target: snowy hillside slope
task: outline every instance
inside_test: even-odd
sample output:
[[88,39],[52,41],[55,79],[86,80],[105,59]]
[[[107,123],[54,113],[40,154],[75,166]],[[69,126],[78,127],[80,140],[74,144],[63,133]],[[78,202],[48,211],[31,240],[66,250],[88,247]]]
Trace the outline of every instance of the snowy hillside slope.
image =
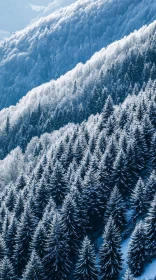
[[101,48],[139,28],[153,21],[156,17],[156,3],[153,3],[153,0],[125,0],[127,1],[120,0],[116,2],[115,0],[107,1],[99,0],[93,1],[87,0],[83,1],[79,1],[70,6],[59,11],[45,18],[39,20],[29,27],[22,31],[17,33],[9,38],[0,43],[0,98],[1,96],[0,109],[14,104],[31,89],[61,75],[72,69],[79,62],[86,62],[95,52],[100,50]]
[[[116,104],[123,102],[127,95],[139,92],[148,82],[155,80],[155,75],[156,71],[155,64],[155,38],[156,22],[154,22],[147,27],[146,26],[121,40],[110,45],[94,55],[86,64],[78,64],[74,69],[55,81],[53,80],[50,82],[32,90],[24,97],[20,101],[16,106],[12,106],[7,109],[0,110],[0,127],[1,131],[0,135],[1,147],[3,151],[1,158],[5,156],[7,152],[19,145],[25,149],[25,143],[29,142],[33,136],[38,136],[46,132],[50,132],[59,128],[71,122],[79,123],[88,118],[91,114],[95,114],[101,111],[106,98],[110,94]],[[10,131],[7,139],[3,136],[6,128],[8,119],[9,121]]]
[[[20,147],[18,147],[10,152],[3,160],[0,160],[0,175],[1,189],[8,185],[12,182],[16,182],[18,176],[23,172],[29,177],[29,172],[34,173],[38,168],[40,164],[44,159],[45,155],[49,163],[53,153],[52,151],[57,149],[62,141],[66,141],[68,134],[72,139],[72,135],[79,129],[79,136],[81,139],[81,130],[87,130],[90,136],[94,138],[98,132],[97,128],[103,115],[98,113],[96,115],[92,115],[86,120],[79,124],[69,123],[63,127],[50,133],[44,133],[38,137],[34,137],[27,143],[25,151],[23,153]],[[148,100],[148,96],[152,97],[152,100],[155,100],[156,92],[156,81],[147,85],[143,91],[141,90],[136,96],[135,92],[124,99],[126,100],[119,105],[114,105],[114,112],[119,119],[126,108],[131,112],[136,114],[137,110],[133,112],[133,107],[135,107],[135,104],[142,104],[142,100]],[[133,131],[138,124],[137,118],[135,116],[132,122],[128,122]],[[39,149],[40,143],[42,147],[39,153],[35,155],[35,150],[37,146]],[[120,138],[125,132],[121,131]],[[118,136],[118,129],[116,126],[116,132]],[[126,123],[128,114],[124,117],[126,118],[125,123]],[[98,142],[96,138],[96,145],[98,145]],[[109,143],[109,136],[107,140]],[[128,118],[128,120],[131,119],[132,121],[132,118]],[[134,128],[133,126],[133,121],[134,122]],[[150,106],[150,102],[148,105]]]
[[[152,203],[156,188],[155,181],[156,175],[153,169],[156,167],[155,156],[155,133],[156,123],[154,107],[156,96],[155,83],[137,95],[130,95],[121,105],[115,106],[109,95],[101,115],[90,116],[89,120],[78,125],[70,124],[63,128],[50,134],[44,134],[39,138],[32,139],[24,153],[18,148],[9,155],[0,164],[0,177],[1,187],[7,186],[1,194],[1,202],[0,209],[2,241],[7,237],[7,250],[3,252],[4,257],[8,251],[12,266],[15,270],[22,257],[24,261],[17,271],[18,277],[15,273],[14,279],[19,279],[26,271],[29,277],[23,277],[22,280],[30,279],[32,268],[47,275],[47,270],[41,269],[41,264],[47,264],[47,251],[42,248],[52,248],[51,252],[51,267],[58,264],[60,269],[51,270],[51,278],[62,280],[62,275],[57,278],[58,272],[62,271],[62,260],[65,264],[70,259],[70,266],[67,267],[65,280],[72,279],[74,268],[79,259],[75,244],[81,245],[83,238],[87,235],[96,249],[96,259],[93,264],[97,267],[96,274],[100,276],[103,265],[100,252],[105,241],[101,237],[107,221],[111,214],[119,228],[120,240],[122,247],[123,259],[113,279],[117,280],[119,275],[126,269],[127,249],[131,243],[132,258],[127,260],[135,275],[141,275],[141,279],[149,280],[147,276],[155,276],[155,271],[148,257],[144,260],[145,247],[154,262],[154,253],[149,246],[155,237],[147,235],[145,244],[145,225],[149,225],[155,235],[155,227],[146,218],[150,216],[156,216],[156,212],[150,209],[156,205],[156,200]],[[48,229],[53,228],[54,216],[59,213],[59,217],[64,217],[62,221],[67,227],[66,235],[63,230],[63,235],[68,237],[67,241],[70,247],[62,246],[58,247],[62,242],[66,245],[66,238],[57,239],[59,230],[49,237],[54,242],[48,243],[49,238]],[[113,258],[119,260],[114,247],[120,252],[120,244],[113,243],[117,232],[113,230],[114,237],[107,244],[108,255],[112,251]],[[139,220],[144,219],[141,235],[137,234],[137,241],[132,233]],[[30,254],[34,250],[39,256],[40,266],[36,268],[36,261],[29,264]],[[68,249],[72,256],[64,257],[59,248],[63,248],[63,252]],[[110,267],[117,266],[116,262],[108,263],[109,257],[106,261]],[[45,234],[38,229],[42,226],[45,230]],[[143,187],[147,199],[140,190]],[[9,231],[6,231],[6,220],[8,224]],[[13,246],[9,246],[11,241],[15,240]],[[111,269],[109,273],[113,274],[115,270]],[[35,223],[30,223],[35,216]],[[142,208],[142,200],[146,208]],[[15,227],[12,226],[13,221],[16,222]],[[149,266],[153,271],[149,274]],[[137,261],[141,259],[139,267]],[[58,225],[57,229],[63,229]],[[134,245],[130,242],[134,239]],[[134,269],[138,266],[138,272]],[[11,231],[12,227],[17,230]],[[87,265],[89,262],[82,261]],[[12,234],[15,238],[11,239]],[[72,243],[73,239],[77,241]],[[47,247],[44,247],[46,241]],[[14,269],[11,274],[14,275]],[[83,254],[83,258],[87,257]]]

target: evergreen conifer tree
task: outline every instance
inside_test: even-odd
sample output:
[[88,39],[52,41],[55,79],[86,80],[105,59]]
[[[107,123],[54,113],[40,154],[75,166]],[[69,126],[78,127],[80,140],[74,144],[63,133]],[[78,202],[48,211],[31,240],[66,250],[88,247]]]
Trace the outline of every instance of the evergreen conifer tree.
[[58,205],[62,204],[63,201],[68,190],[68,183],[66,179],[65,172],[62,166],[59,162],[56,162],[55,166],[54,167],[52,175],[51,174],[49,189],[50,187],[50,193],[56,204]]
[[88,280],[98,280],[98,272],[97,270],[95,260],[96,262],[96,257],[94,251],[93,246],[92,246],[88,237],[85,237],[83,241],[82,246],[79,252],[79,255],[75,270],[74,277],[75,280],[81,280],[83,279]]
[[6,237],[6,244],[8,255],[10,259],[13,258],[15,243],[15,237],[17,233],[17,229],[18,223],[16,218],[14,214],[11,219],[10,226],[9,224],[8,231]]
[[69,259],[69,248],[65,231],[64,232],[61,217],[59,214],[56,214],[51,224],[51,226],[45,245],[45,252],[44,262],[46,273],[48,279],[59,280],[67,280],[69,275],[69,270],[70,266]]
[[121,245],[121,238],[120,233],[114,222],[113,218],[111,217],[110,217],[105,227],[103,238],[104,238],[104,242],[101,248],[99,253],[100,265],[100,272],[101,280],[106,280],[104,279],[111,280],[117,280],[119,275],[119,270],[120,272],[122,262]]
[[17,228],[17,233],[15,237],[15,241],[14,260],[16,273],[17,273],[20,277],[22,273],[28,260],[29,254],[29,247],[32,240],[33,235],[36,225],[36,219],[33,214],[31,209],[29,207],[28,202],[25,207],[24,212],[21,217],[21,220]]
[[40,221],[37,226],[33,236],[32,241],[30,245],[30,247],[32,251],[35,250],[35,251],[40,258],[42,260],[45,255],[45,242],[47,235],[47,233],[45,229],[44,224],[42,221]]
[[64,229],[69,239],[69,243],[71,255],[72,255],[76,252],[78,248],[77,247],[79,242],[80,236],[79,235],[81,231],[82,226],[78,211],[77,206],[72,196],[70,194],[68,195],[67,195],[63,203],[61,213],[62,221]]
[[16,188],[17,191],[22,190],[23,190],[26,185],[26,179],[23,173],[22,173],[17,181]]
[[40,163],[38,167],[36,173],[36,177],[35,175],[37,182],[41,179],[41,178],[44,170],[42,164]]
[[133,191],[131,198],[131,207],[133,211],[132,217],[133,215],[133,220],[136,221],[136,220],[144,215],[146,207],[145,200],[145,187],[144,183],[140,177]]
[[129,268],[128,268],[125,273],[124,278],[123,276],[123,280],[135,280],[135,279],[132,274]]
[[39,257],[35,251],[36,250],[33,250],[31,255],[30,259],[27,264],[24,272],[22,278],[22,280],[42,280],[46,279],[45,272],[44,273],[44,268],[41,261]]
[[153,170],[147,181],[145,185],[145,192],[146,200],[146,204],[150,205],[152,200],[153,200],[154,196],[156,192],[156,174],[155,170]]
[[156,171],[156,132],[152,138],[151,145],[150,154],[151,162],[154,170],[155,169]]
[[21,216],[24,211],[24,201],[25,203],[24,198],[24,196],[22,191],[20,191],[16,200],[16,202],[14,206],[14,212],[17,219],[18,220],[20,220]]
[[113,101],[110,95],[109,95],[107,99],[103,109],[102,111],[101,118],[98,125],[100,130],[100,131],[106,127],[106,122],[107,124],[108,119],[112,114],[114,110],[113,105]]
[[126,209],[124,201],[117,187],[118,186],[115,186],[111,194],[110,199],[109,199],[107,204],[105,213],[104,217],[106,222],[108,221],[110,216],[112,215],[114,221],[117,227],[121,230],[125,227],[126,223]]
[[129,191],[128,184],[129,184],[128,180],[127,167],[127,158],[123,151],[121,150],[120,150],[115,160],[113,167],[114,171],[113,172],[113,176],[114,182],[119,189],[120,192],[123,197],[126,197],[128,195]]
[[13,266],[7,256],[5,256],[1,263],[0,268],[0,280],[12,280],[16,279],[15,274],[13,267]]
[[152,203],[147,216],[145,225],[146,227],[146,239],[147,257],[150,259],[154,257],[156,257],[156,194],[155,197]]
[[131,270],[134,275],[137,276],[141,275],[146,258],[146,241],[145,230],[143,222],[142,221],[138,223],[137,224],[131,236],[131,238],[128,249],[128,263]]
[[16,200],[17,196],[14,186],[10,186],[10,188],[5,201],[7,207],[10,212],[13,210]]
[[6,243],[2,236],[0,234],[0,263],[2,261],[7,254],[8,253],[7,250]]

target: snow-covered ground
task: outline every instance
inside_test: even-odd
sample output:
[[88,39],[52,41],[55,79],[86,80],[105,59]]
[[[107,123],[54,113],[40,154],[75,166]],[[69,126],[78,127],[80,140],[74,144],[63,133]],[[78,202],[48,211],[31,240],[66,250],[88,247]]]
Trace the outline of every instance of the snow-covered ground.
[[[141,276],[136,278],[136,280],[153,280],[156,276],[156,259],[155,259],[151,262],[153,263],[148,264],[145,268]],[[122,280],[125,272],[128,267],[127,260],[127,252],[128,246],[130,239],[131,238],[127,238],[122,244],[123,263],[123,268],[121,272],[120,277],[119,279]]]
[[156,276],[156,259],[154,260],[152,260],[154,261],[146,266],[142,275],[143,276],[138,277],[137,280],[153,280]]

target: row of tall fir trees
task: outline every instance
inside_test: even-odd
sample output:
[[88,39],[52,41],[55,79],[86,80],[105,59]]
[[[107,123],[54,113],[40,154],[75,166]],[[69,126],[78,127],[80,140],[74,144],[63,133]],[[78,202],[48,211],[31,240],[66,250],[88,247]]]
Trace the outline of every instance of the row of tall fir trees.
[[46,151],[42,142],[35,147],[33,156],[39,164],[27,174],[23,172],[19,176],[16,184],[10,183],[1,194],[0,215],[0,280],[63,280],[67,279],[82,280],[96,280],[100,276],[100,280],[117,280],[122,270],[124,263],[121,247],[122,243],[126,238],[130,238],[128,249],[128,267],[123,280],[132,280],[143,273],[144,267],[156,257],[156,131],[156,100],[155,87],[136,96],[134,95],[121,105],[115,107],[110,95],[107,99],[101,114],[80,125],[75,126],[75,129],[59,139],[56,146],[52,146],[51,151]]

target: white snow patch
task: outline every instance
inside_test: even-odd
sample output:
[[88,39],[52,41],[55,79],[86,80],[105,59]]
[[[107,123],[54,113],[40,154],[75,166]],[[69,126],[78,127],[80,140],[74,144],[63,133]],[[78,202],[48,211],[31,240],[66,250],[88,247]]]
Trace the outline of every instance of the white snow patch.
[[151,262],[153,263],[148,264],[145,268],[143,273],[139,278],[138,276],[137,280],[153,280],[156,276],[156,259],[155,259]]

